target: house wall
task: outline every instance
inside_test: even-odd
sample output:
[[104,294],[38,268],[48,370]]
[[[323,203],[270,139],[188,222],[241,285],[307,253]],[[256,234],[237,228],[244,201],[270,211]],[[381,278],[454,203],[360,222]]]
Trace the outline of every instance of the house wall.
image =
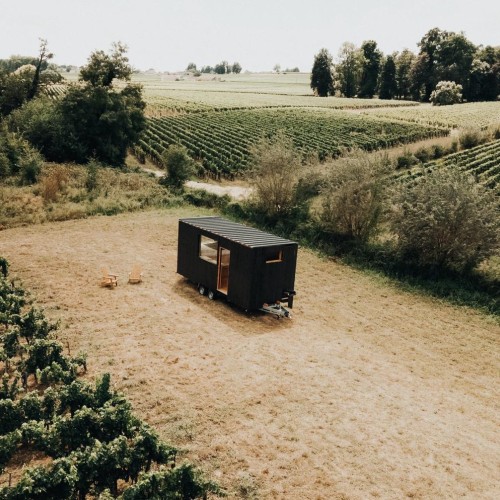
[[[206,261],[199,257],[199,250],[200,234],[218,241],[219,245],[231,251],[230,259],[229,282],[227,300],[244,309],[248,310],[260,308],[264,303],[272,303],[282,298],[283,290],[293,290],[294,286],[297,251],[298,245],[294,244],[279,246],[250,248],[180,221],[179,223],[177,272],[195,283],[200,283],[215,291],[217,287],[217,265]],[[266,263],[266,259],[270,252],[276,252],[280,250],[284,253],[282,262]]]

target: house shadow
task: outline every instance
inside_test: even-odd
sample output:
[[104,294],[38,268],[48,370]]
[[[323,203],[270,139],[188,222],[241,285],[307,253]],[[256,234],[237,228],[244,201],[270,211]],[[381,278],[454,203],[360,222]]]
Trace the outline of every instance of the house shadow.
[[224,324],[230,329],[246,335],[263,334],[276,331],[285,331],[290,328],[292,319],[287,318],[278,318],[268,313],[256,310],[254,311],[245,311],[237,306],[225,300],[224,296],[219,296],[212,301],[205,295],[201,295],[198,290],[196,284],[185,278],[179,277],[172,287],[172,292],[176,294],[192,304],[194,311],[198,310],[218,321]]

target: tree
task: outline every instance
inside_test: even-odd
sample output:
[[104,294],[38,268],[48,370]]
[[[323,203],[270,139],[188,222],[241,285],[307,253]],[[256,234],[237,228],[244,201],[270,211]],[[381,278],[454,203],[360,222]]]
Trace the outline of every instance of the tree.
[[410,77],[410,72],[412,64],[415,58],[415,54],[408,49],[404,49],[401,53],[397,55],[395,59],[396,67],[397,95],[398,99],[407,99],[410,94],[410,86],[411,82]]
[[74,161],[78,163],[86,163],[92,158],[111,165],[120,166],[124,164],[127,149],[136,142],[145,126],[144,109],[141,86],[128,83],[120,90],[113,89],[113,82],[115,78],[129,79],[133,69],[126,63],[125,47],[119,43],[113,45],[113,52],[109,55],[99,51],[90,55],[88,65],[82,68],[80,78],[82,83],[70,86],[66,93],[60,100],[53,102],[33,100],[20,110],[12,119],[12,126],[19,129],[27,139],[40,149],[49,161]]
[[276,63],[273,68],[273,71],[276,73],[280,73],[281,71],[281,65],[278,63]]
[[361,51],[363,55],[362,69],[358,97],[365,98],[372,98],[376,91],[382,56],[382,53],[377,48],[377,44],[374,40],[364,41],[361,47]]
[[44,64],[46,64],[49,59],[53,58],[53,54],[47,51],[47,40],[43,39],[40,39],[40,46],[38,60],[37,58],[35,69],[35,73],[33,77],[33,81],[27,96],[27,100],[33,99],[37,94],[39,89],[40,79],[40,75]]
[[361,73],[361,68],[363,57],[360,51],[351,43],[345,42],[339,51],[338,62],[335,67],[338,80],[338,86],[342,95],[345,97],[354,97],[358,92]]
[[396,77],[396,64],[395,66],[394,56],[388,55],[384,63],[381,74],[380,80],[379,99],[392,99],[396,96],[398,91],[398,87]]
[[232,73],[237,74],[241,73],[242,68],[240,64],[238,62],[234,62],[231,68]]
[[294,202],[294,196],[298,178],[298,174],[301,164],[300,158],[293,145],[292,140],[285,135],[283,131],[279,131],[274,138],[263,138],[251,147],[251,168],[249,174],[250,180],[254,187],[257,206],[271,218],[284,216],[292,210]]
[[214,72],[217,74],[225,74],[230,72],[229,65],[227,61],[223,61],[215,65]]
[[451,81],[440,81],[437,85],[435,90],[431,93],[430,100],[433,105],[449,105],[461,102],[462,100],[462,86]]
[[181,189],[185,181],[189,179],[194,173],[194,167],[193,162],[189,156],[187,150],[184,146],[174,145],[170,145],[162,155],[162,163],[167,170],[167,176],[163,182],[177,189]]
[[187,65],[186,71],[197,71],[197,67],[195,63],[191,62]]
[[326,97],[334,94],[333,65],[332,57],[326,48],[322,48],[315,57],[311,74],[311,79],[310,86],[317,95],[321,97]]
[[432,92],[440,79],[438,72],[439,52],[443,40],[449,36],[449,33],[438,28],[433,28],[427,32],[418,44],[420,51],[419,56],[426,56],[420,60],[425,63],[419,67],[420,73],[419,78],[424,84],[425,88],[423,98],[424,101],[428,101]]
[[498,202],[493,191],[486,189],[469,177],[456,170],[442,168],[425,174],[417,184],[408,183],[395,194],[391,219],[391,226],[398,239],[398,248],[403,258],[415,261],[422,265],[461,271],[474,268],[485,258],[497,251],[500,243],[500,219],[498,213]]
[[385,193],[383,181],[388,170],[388,160],[382,156],[374,156],[365,152],[357,151],[346,157],[336,161],[327,180],[327,184],[323,191],[324,199],[320,220],[325,231],[354,241],[366,241],[376,231],[383,209],[385,198]]
[[463,33],[449,33],[442,41],[437,53],[437,71],[439,80],[450,80],[461,85],[464,91],[464,98],[469,99],[469,88],[471,68],[476,50],[475,45],[467,39]]
[[132,69],[128,62],[128,58],[126,57],[127,47],[120,42],[112,43],[112,52],[108,54],[101,50],[92,53],[86,65],[80,69],[80,80],[88,84],[92,87],[104,87],[111,88],[114,79],[129,81],[132,73]]

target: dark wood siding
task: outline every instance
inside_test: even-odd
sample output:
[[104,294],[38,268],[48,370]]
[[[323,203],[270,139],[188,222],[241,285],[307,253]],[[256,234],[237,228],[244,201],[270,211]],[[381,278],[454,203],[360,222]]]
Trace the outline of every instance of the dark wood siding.
[[[246,310],[258,309],[265,303],[273,303],[283,298],[283,292],[294,289],[297,252],[298,247],[297,243],[219,218],[202,218],[179,220],[177,272],[194,282],[216,291],[218,266],[199,257],[200,238],[202,234],[216,241],[218,245],[230,250],[230,262],[227,300]],[[227,235],[233,235],[238,241],[233,240]],[[275,258],[279,255],[280,259]]]

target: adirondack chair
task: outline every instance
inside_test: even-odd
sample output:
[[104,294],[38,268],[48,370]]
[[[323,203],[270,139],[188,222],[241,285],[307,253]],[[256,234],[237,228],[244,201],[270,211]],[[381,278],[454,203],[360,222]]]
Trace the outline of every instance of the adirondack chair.
[[100,285],[103,287],[108,287],[112,288],[113,286],[117,287],[117,281],[118,275],[107,272],[109,271],[105,268],[101,268],[102,275]]
[[143,274],[140,266],[136,264],[136,265],[133,266],[132,270],[129,274],[128,283],[134,284],[142,282],[142,278]]

